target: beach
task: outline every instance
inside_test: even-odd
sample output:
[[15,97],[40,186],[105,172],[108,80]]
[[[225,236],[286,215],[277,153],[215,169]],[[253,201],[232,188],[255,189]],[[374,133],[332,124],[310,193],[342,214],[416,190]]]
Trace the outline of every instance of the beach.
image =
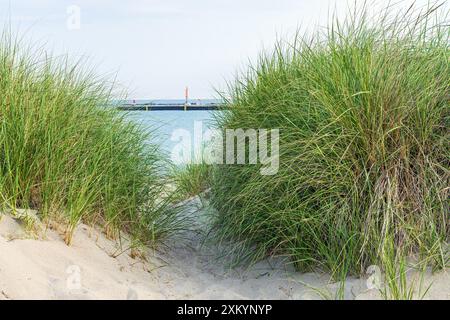
[[[382,1],[378,4],[329,0],[274,3],[201,4],[180,2],[171,8],[141,1],[113,4],[107,11],[104,3],[95,1],[64,7],[52,0],[40,8],[20,0],[3,5],[10,15],[0,34],[0,300],[307,300],[450,300],[450,242],[449,53],[449,8],[446,2],[418,0]],[[280,310],[254,309],[245,314],[273,315]],[[181,315],[192,315],[189,303],[178,301]],[[201,313],[209,315],[212,306],[204,306]]]
[[[215,245],[202,242],[203,230],[194,228],[187,236],[185,243],[156,251],[148,249],[145,259],[131,258],[125,242],[119,247],[118,242],[107,239],[103,233],[92,227],[80,223],[75,233],[71,247],[66,245],[56,230],[48,230],[39,238],[33,237],[18,221],[7,215],[3,215],[0,222],[0,300],[15,299],[165,299],[290,299],[294,300],[331,299],[339,298],[340,283],[332,282],[327,274],[297,272],[282,259],[275,258],[262,261],[248,268],[228,268],[225,260],[218,258]],[[367,280],[349,277],[343,288],[343,299],[382,299],[377,289],[367,289]],[[424,281],[424,285],[434,282],[424,299],[450,299],[450,276],[445,270],[433,275],[427,274]],[[193,199],[188,207],[192,214],[199,214],[201,207],[199,200]]]

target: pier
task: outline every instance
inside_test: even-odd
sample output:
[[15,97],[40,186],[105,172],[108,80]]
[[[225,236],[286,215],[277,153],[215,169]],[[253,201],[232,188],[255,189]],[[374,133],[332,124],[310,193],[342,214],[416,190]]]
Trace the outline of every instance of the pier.
[[224,108],[224,104],[219,102],[205,101],[201,101],[200,99],[194,100],[189,100],[189,88],[186,86],[184,94],[184,100],[160,101],[144,101],[132,100],[124,101],[117,106],[118,110],[131,111],[198,111],[217,110],[221,110]]
[[223,104],[216,103],[200,104],[195,104],[191,103],[185,104],[163,104],[145,103],[143,104],[136,103],[132,104],[124,104],[117,107],[119,110],[130,111],[201,111],[216,110],[220,110],[224,109]]

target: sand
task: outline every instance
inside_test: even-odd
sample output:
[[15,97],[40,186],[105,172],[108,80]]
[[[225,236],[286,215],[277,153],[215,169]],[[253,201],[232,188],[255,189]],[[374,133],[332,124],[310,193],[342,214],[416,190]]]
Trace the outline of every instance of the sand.
[[[378,290],[368,288],[367,279],[347,278],[342,295],[338,295],[341,284],[331,282],[329,275],[316,273],[298,273],[282,259],[268,259],[246,269],[239,268],[229,269],[223,259],[217,259],[218,253],[214,244],[202,242],[204,229],[201,224],[193,225],[192,230],[185,235],[183,241],[172,241],[177,244],[158,252],[150,251],[146,254],[146,260],[130,258],[130,250],[121,249],[115,241],[108,240],[100,231],[82,224],[77,228],[71,247],[65,244],[58,233],[47,229],[44,239],[37,239],[30,236],[19,222],[5,213],[0,220],[0,300],[5,299],[333,299],[339,297],[347,299],[378,299],[382,298]],[[436,274],[426,273],[424,285],[434,282],[424,299],[450,299],[450,277],[447,269]],[[201,214],[199,201],[191,201],[188,213]]]

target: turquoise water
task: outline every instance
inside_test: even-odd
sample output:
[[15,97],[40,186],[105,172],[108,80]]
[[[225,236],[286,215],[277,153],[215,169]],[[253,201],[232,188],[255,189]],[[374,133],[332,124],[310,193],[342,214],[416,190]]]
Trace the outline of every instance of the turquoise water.
[[175,145],[179,142],[175,141],[171,141],[171,136],[176,129],[184,129],[190,132],[193,138],[194,132],[194,125],[195,121],[202,121],[203,130],[213,126],[214,115],[222,111],[132,111],[127,113],[127,117],[133,121],[143,126],[144,130],[151,131],[151,141],[159,144],[163,151],[170,153]]

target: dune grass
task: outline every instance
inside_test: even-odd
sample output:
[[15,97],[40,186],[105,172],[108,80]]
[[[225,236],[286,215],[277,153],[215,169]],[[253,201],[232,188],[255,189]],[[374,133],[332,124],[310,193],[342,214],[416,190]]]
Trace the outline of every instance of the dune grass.
[[164,183],[160,168],[162,161],[156,146],[146,143],[147,135],[136,125],[124,120],[124,114],[111,109],[113,84],[89,71],[80,63],[70,64],[68,58],[51,58],[46,52],[35,47],[24,47],[22,41],[12,36],[10,32],[5,32],[0,40],[0,187],[1,203],[4,210],[20,208],[38,210],[39,218],[49,221],[57,221],[65,230],[65,241],[70,244],[75,227],[82,221],[103,226],[108,236],[117,237],[122,230],[134,240],[143,243],[154,243],[175,228],[179,222],[169,200],[161,199],[161,193]]
[[211,178],[210,179],[211,171],[211,166],[204,162],[199,163],[190,163],[183,166],[178,166],[173,169],[172,174],[172,178],[175,185],[176,189],[177,196],[181,199],[186,199],[200,194],[208,189]]
[[264,176],[259,173],[260,165],[217,165],[212,176],[212,203],[217,209],[214,219],[218,239],[225,242],[232,240],[235,263],[252,262],[270,255],[288,256],[299,270],[321,269],[340,279],[350,274],[364,274],[369,265],[379,265],[385,273],[396,262],[412,257],[438,268],[448,267],[449,209],[450,110],[449,27],[446,11],[437,6],[419,10],[412,7],[393,17],[390,7],[375,17],[368,14],[367,7],[354,11],[346,21],[334,19],[327,28],[310,37],[297,35],[291,43],[280,41],[273,52],[262,54],[256,64],[238,78],[224,98],[229,109],[218,121],[221,128],[280,128],[280,169],[276,175]]

